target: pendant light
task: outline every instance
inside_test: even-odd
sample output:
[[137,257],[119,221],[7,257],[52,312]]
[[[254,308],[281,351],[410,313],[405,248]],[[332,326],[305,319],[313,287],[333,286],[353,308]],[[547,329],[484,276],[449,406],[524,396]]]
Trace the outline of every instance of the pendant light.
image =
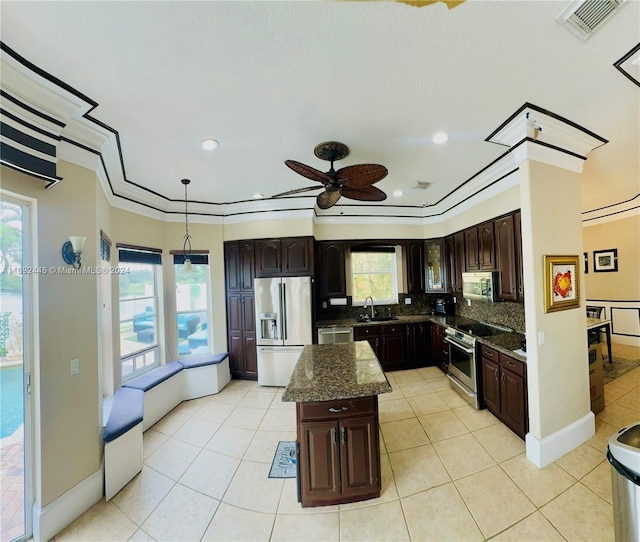
[[185,188],[185,231],[183,249],[184,262],[183,265],[183,271],[190,272],[192,268],[191,265],[191,237],[189,233],[188,226],[188,210],[187,206],[188,202],[187,195],[187,188],[191,181],[188,179],[182,179],[181,181]]

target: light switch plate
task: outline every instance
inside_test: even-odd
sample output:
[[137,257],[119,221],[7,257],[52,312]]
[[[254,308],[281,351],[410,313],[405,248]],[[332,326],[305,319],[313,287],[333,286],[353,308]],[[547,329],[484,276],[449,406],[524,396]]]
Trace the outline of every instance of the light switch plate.
[[410,305],[412,301],[411,302],[411,298],[407,298],[409,297],[405,298],[404,302],[406,303],[404,304]]
[[77,358],[73,358],[75,359],[70,360],[70,371],[71,375],[75,375],[79,374],[80,370],[79,359]]

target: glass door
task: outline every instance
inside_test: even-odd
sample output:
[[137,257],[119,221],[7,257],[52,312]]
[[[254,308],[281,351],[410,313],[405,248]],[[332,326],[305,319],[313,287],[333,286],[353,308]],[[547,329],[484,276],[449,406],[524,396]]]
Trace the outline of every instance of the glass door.
[[29,321],[30,293],[30,280],[29,267],[31,263],[25,244],[28,240],[29,222],[29,207],[1,193],[0,206],[0,409],[0,472],[2,487],[0,513],[0,541],[25,540],[31,536],[30,510],[32,501],[31,490],[30,416],[31,396],[30,328],[24,324]]

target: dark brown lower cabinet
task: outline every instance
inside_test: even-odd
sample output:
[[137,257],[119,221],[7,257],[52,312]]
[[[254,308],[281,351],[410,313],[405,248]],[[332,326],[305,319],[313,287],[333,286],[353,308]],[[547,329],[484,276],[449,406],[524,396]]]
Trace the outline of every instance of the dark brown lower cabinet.
[[526,364],[503,353],[482,345],[481,350],[482,377],[483,387],[483,398],[488,410],[492,413],[521,438],[524,438],[528,429],[528,413],[526,375]]
[[435,365],[441,369],[444,373],[448,373],[448,364],[449,358],[448,349],[448,345],[445,341],[445,327],[434,323],[432,323],[431,333],[432,341],[432,353]]
[[384,371],[391,371],[405,368],[405,342],[406,326],[403,324],[387,324],[383,325],[359,326],[354,328],[354,341],[367,340],[370,344]]
[[378,410],[377,395],[358,399],[302,403],[297,403],[297,436],[299,445],[298,472],[301,503],[303,507],[339,504],[379,497],[381,489]]
[[227,312],[228,344],[230,364],[230,368],[233,378],[253,380],[257,380],[257,356],[254,305],[254,293],[227,294]]
[[427,322],[421,322],[417,323],[411,323],[406,325],[406,351],[405,368],[411,368],[424,367],[430,365],[434,365],[433,357],[429,355],[431,341],[429,323]]

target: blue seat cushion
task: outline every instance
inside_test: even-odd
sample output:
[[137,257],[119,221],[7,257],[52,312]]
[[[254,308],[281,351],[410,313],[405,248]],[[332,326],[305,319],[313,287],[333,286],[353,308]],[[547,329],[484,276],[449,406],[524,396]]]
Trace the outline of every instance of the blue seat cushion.
[[177,363],[181,364],[184,369],[187,369],[205,366],[219,364],[223,361],[228,357],[228,352],[223,353],[202,355],[185,359],[180,359]]
[[103,442],[109,442],[116,439],[143,421],[144,395],[144,391],[137,389],[120,387],[116,391],[112,400],[112,406],[106,426],[103,429]]
[[183,370],[183,366],[179,363],[175,361],[171,361],[144,374],[122,384],[123,387],[139,389],[143,391],[147,391],[158,385],[168,379],[175,374]]

